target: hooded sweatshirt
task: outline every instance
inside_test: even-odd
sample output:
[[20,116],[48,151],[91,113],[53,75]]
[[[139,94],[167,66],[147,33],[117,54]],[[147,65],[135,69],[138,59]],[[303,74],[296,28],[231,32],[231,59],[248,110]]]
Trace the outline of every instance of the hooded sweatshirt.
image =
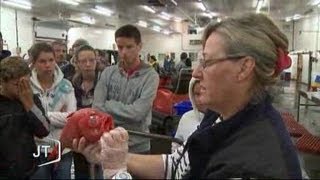
[[[97,84],[95,89],[94,96],[93,108],[96,108],[113,116],[116,126],[124,127],[125,129],[143,132],[149,132],[149,125],[151,124],[152,114],[152,104],[156,94],[159,81],[159,76],[155,70],[150,66],[141,61],[141,62],[137,70],[130,75],[128,75],[120,65],[117,65],[106,67],[102,73],[100,79]],[[130,135],[129,142],[129,151],[135,153],[150,151],[150,140],[146,138]]]
[[[197,127],[201,122],[203,118],[204,114],[198,110],[197,106],[195,104],[195,99],[194,95],[193,88],[197,79],[193,78],[190,80],[189,87],[189,91],[188,89],[189,94],[189,98],[191,102],[193,109],[185,113],[181,118],[176,132],[175,137],[176,138],[180,139],[185,142],[188,138],[197,128]],[[180,145],[176,143],[173,142],[172,145],[172,152],[177,149]]]
[[[63,128],[66,123],[66,117],[72,112],[76,111],[76,100],[73,86],[72,86],[71,82],[63,78],[63,74],[59,67],[56,65],[54,73],[54,81],[52,87],[46,90],[43,89],[40,84],[37,77],[37,73],[35,69],[32,70],[31,81],[31,86],[34,94],[38,95],[46,112],[50,122],[50,133],[48,136],[48,138],[59,140]],[[41,145],[53,143],[45,139],[41,140],[37,138],[36,142],[41,144]],[[54,146],[51,144],[50,148]],[[63,152],[67,152],[67,150]]]

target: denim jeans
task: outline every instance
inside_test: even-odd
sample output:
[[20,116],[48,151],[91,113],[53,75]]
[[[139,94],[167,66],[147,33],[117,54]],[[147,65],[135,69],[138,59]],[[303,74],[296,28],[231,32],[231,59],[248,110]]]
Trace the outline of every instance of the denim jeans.
[[[40,167],[39,168],[31,178],[32,179],[70,179],[71,177],[71,172],[72,156],[72,152],[69,152],[61,156],[61,161],[57,163],[44,166]],[[43,153],[41,153],[40,158],[40,163],[47,162],[47,160]]]

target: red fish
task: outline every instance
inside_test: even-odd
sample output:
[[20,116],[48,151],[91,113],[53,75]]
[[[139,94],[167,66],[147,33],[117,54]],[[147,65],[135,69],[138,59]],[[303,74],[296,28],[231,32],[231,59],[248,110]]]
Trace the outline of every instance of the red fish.
[[[98,141],[104,132],[107,132],[114,128],[113,118],[108,114],[94,109],[88,108],[84,108],[70,114],[67,118],[67,122],[65,126],[62,131],[60,139],[61,145],[61,153],[64,148],[72,148],[72,143],[73,139],[79,139],[82,137],[84,137],[88,143],[94,143]],[[58,155],[58,148],[55,148],[51,154],[50,153],[49,159],[55,159]]]

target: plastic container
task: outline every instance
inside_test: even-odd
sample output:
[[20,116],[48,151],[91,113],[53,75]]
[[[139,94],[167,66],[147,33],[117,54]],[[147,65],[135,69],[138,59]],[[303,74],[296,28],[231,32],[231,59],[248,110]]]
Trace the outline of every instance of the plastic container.
[[174,107],[176,111],[176,115],[181,116],[186,112],[187,112],[193,109],[192,106],[191,101],[189,100],[187,101],[182,101],[175,104]]

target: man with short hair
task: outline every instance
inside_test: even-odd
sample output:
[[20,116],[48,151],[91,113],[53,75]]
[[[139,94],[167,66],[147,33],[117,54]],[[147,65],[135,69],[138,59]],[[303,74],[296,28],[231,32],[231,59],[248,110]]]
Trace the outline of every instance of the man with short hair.
[[[103,71],[95,89],[93,107],[108,113],[113,116],[116,126],[121,126],[127,129],[143,132],[149,132],[149,125],[151,124],[152,114],[152,106],[156,93],[159,82],[159,77],[156,71],[152,67],[140,60],[139,56],[142,46],[141,35],[138,29],[132,25],[126,25],[119,28],[115,33],[115,39],[118,49],[120,60],[117,65],[109,66]],[[130,135],[129,144],[129,151],[137,153],[149,153],[150,149],[150,139],[145,138],[132,135]]]
[[68,60],[67,62],[65,58],[66,56],[66,47],[64,43],[60,41],[53,41],[55,42],[51,42],[53,43],[51,44],[54,51],[55,56],[55,60],[57,64],[60,68],[68,64]]
[[188,56],[186,52],[182,52],[180,56],[180,60],[178,64],[177,64],[175,69],[176,69],[178,75],[180,71],[182,68],[187,68],[188,66],[187,67],[186,63]]
[[1,61],[1,60],[5,58],[10,56],[11,54],[11,52],[7,50],[3,50],[3,39],[1,31],[0,33],[0,63]]

